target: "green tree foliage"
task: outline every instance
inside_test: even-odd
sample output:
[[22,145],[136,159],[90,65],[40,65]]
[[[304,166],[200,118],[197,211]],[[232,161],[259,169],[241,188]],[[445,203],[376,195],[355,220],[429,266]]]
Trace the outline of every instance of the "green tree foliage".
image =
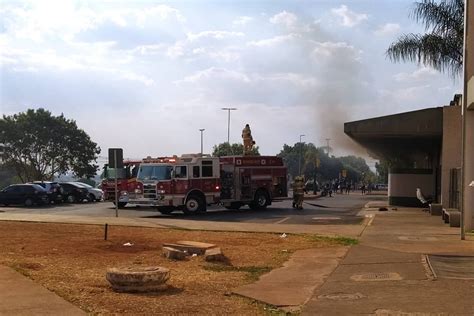
[[7,164],[1,164],[0,167],[0,189],[1,189],[11,184],[18,183],[22,182],[21,181],[16,174],[15,170],[10,166]]
[[378,176],[377,182],[380,183],[388,183],[389,166],[389,162],[386,160],[381,160],[380,162],[375,164],[375,166]]
[[[352,181],[361,181],[363,177],[370,177],[373,173],[368,166],[363,158],[353,156],[339,157],[329,156],[325,151],[325,147],[316,148],[314,144],[310,143],[297,143],[293,146],[285,144],[278,155],[283,159],[288,169],[288,173],[293,177],[297,176],[299,172],[299,159],[301,164],[301,172],[307,179],[314,178],[317,173],[317,180],[327,181],[326,180],[338,179],[343,169],[347,170],[347,178]],[[318,169],[316,161],[319,159],[320,164]]]
[[91,162],[96,162],[100,149],[83,130],[79,129],[75,121],[67,119],[62,115],[54,116],[48,111],[41,108],[37,110],[32,109],[9,116],[4,116],[0,120],[0,143],[7,145],[3,159],[6,163],[14,169],[21,181],[46,180],[52,179],[55,175],[59,175],[71,170],[77,177],[94,177],[99,166]]
[[407,61],[421,63],[442,72],[446,71],[454,76],[461,74],[463,61],[464,4],[464,0],[443,0],[438,2],[433,0],[423,0],[420,2],[416,2],[411,15],[414,20],[423,24],[427,33],[425,34],[404,34],[395,42],[391,44],[386,53],[391,60],[396,62],[403,61]]
[[[225,156],[242,155],[243,153],[243,145],[244,144],[238,143],[229,144],[228,142],[224,142],[214,146],[212,156],[217,157]],[[252,150],[252,155],[256,156],[260,155],[258,146],[254,146]]]

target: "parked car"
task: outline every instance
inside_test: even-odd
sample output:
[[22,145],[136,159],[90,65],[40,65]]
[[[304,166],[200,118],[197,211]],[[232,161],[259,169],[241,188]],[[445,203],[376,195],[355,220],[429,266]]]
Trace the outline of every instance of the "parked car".
[[59,183],[63,190],[63,199],[65,202],[72,203],[83,202],[84,200],[88,200],[88,190],[85,188],[74,183],[68,182],[62,182],[60,183]]
[[0,203],[6,206],[11,205],[20,205],[31,206],[35,204],[39,205],[48,204],[49,202],[47,192],[44,188],[38,185],[34,184],[15,184],[7,187],[0,191]]
[[103,198],[103,191],[88,184],[81,182],[69,182],[76,184],[85,188],[88,190],[88,200],[91,202],[101,201]]
[[61,186],[60,186],[58,182],[44,181],[34,181],[31,183],[39,185],[44,188],[47,192],[49,201],[51,202],[58,203],[62,203],[63,201],[63,190]]

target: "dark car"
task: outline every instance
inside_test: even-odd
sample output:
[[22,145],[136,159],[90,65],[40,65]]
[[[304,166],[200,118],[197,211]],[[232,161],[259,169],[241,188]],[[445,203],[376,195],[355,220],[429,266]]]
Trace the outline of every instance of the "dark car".
[[63,190],[59,183],[58,182],[44,181],[34,181],[33,184],[35,184],[39,185],[44,188],[47,192],[48,196],[50,202],[59,203],[63,202]]
[[88,199],[88,190],[85,188],[73,183],[69,183],[64,182],[60,183],[59,183],[63,191],[63,200],[66,202],[70,203],[83,202],[83,201]]
[[34,204],[42,205],[43,204],[48,204],[49,202],[46,190],[40,186],[35,184],[15,184],[7,187],[0,191],[0,204],[7,206],[11,204],[13,205],[17,205],[19,204],[27,206],[31,206]]

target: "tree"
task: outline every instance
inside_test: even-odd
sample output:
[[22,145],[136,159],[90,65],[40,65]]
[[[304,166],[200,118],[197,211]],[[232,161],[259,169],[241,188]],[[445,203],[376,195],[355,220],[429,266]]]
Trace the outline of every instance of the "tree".
[[414,34],[412,33],[403,35],[395,42],[391,44],[386,53],[389,58],[394,62],[405,61],[418,62],[442,72],[446,71],[454,76],[461,74],[463,61],[464,11],[464,0],[443,0],[438,3],[433,0],[423,0],[420,2],[416,2],[411,15],[416,21],[422,23],[428,33],[424,34]]
[[[239,143],[229,144],[228,142],[224,142],[214,146],[212,156],[219,157],[224,156],[243,155],[243,151],[244,149],[243,144]],[[260,155],[258,146],[254,146],[251,151],[252,155],[256,156]]]
[[[282,158],[288,169],[288,173],[293,177],[298,175],[300,163],[301,163],[301,173],[308,179],[314,178],[316,173],[318,181],[324,181],[338,179],[342,170],[347,170],[347,179],[354,181],[360,181],[363,176],[369,176],[373,174],[363,158],[353,156],[339,157],[329,156],[327,153],[327,147],[321,147],[317,148],[313,143],[295,143],[295,146],[284,145],[278,156]],[[319,159],[320,164],[318,169],[316,162]]]
[[389,166],[389,161],[385,159],[381,160],[380,161],[380,162],[375,164],[375,167],[378,174],[378,180],[376,180],[380,183],[388,183],[388,177],[390,165]]
[[62,115],[54,116],[48,111],[41,108],[37,110],[32,109],[9,116],[4,115],[0,122],[0,143],[5,144],[4,161],[14,169],[22,182],[37,180],[50,180],[55,176],[71,171],[78,177],[91,177],[95,175],[98,167],[95,163],[100,149],[83,130],[79,129],[75,121],[67,119]]

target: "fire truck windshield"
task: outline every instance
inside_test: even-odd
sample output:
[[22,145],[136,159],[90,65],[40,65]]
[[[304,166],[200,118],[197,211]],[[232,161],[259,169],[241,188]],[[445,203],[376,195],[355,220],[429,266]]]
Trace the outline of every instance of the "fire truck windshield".
[[148,165],[142,166],[144,165],[140,166],[137,178],[140,180],[170,180],[171,178],[171,174],[172,166],[164,166]]

